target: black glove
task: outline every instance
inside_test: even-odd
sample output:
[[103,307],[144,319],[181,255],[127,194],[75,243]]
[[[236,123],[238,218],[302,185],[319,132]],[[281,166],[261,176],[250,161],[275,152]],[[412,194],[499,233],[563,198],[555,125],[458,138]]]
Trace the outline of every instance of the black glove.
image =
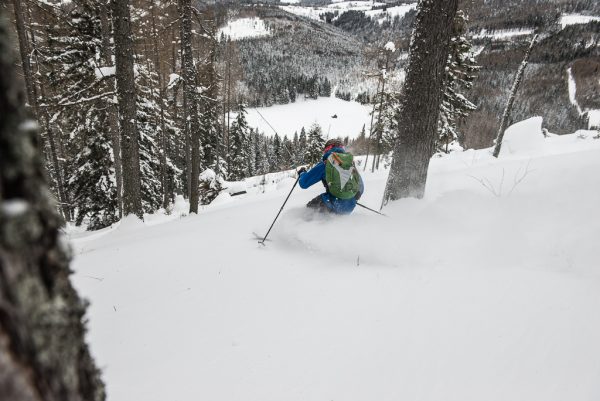
[[306,172],[307,171],[305,167],[301,167],[301,168],[297,170],[298,175],[299,175]]

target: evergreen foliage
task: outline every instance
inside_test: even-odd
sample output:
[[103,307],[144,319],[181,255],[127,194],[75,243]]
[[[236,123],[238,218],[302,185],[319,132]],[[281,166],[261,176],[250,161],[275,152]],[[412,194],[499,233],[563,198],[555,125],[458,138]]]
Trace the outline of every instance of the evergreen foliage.
[[463,142],[457,126],[461,118],[467,117],[470,112],[476,109],[475,105],[462,94],[471,88],[479,67],[476,63],[472,51],[472,45],[465,35],[468,20],[464,12],[459,10],[454,20],[453,33],[450,43],[450,48],[445,75],[443,97],[440,109],[440,116],[438,122],[438,134],[437,149],[448,153],[450,144],[455,141]]
[[240,105],[237,115],[230,129],[230,147],[228,173],[228,179],[234,181],[240,180],[248,176],[248,162],[249,158],[248,151],[248,145],[250,134],[248,125],[246,119],[246,111],[244,105]]
[[307,138],[307,143],[304,155],[304,161],[305,163],[313,165],[319,162],[321,158],[325,141],[322,135],[322,130],[320,126],[315,123],[311,127],[308,133]]
[[108,226],[118,220],[118,210],[111,142],[106,129],[108,124],[106,106],[102,99],[102,94],[111,94],[111,88],[107,84],[107,80],[96,75],[95,60],[102,44],[100,22],[95,8],[88,1],[77,1],[68,16],[69,23],[64,26],[54,25],[49,29],[47,64],[51,66],[48,81],[57,95],[51,101],[51,105],[57,125],[69,135],[64,138],[69,144],[66,156],[68,160],[66,188],[70,195],[75,212],[75,221],[78,226],[87,218],[89,229],[98,229]]

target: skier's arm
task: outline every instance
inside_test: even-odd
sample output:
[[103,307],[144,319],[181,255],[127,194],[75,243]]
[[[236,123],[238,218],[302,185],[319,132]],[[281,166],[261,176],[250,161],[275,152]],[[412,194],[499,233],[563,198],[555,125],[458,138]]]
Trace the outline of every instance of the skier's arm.
[[325,164],[322,162],[320,162],[308,171],[303,173],[300,175],[299,184],[301,188],[305,189],[309,187],[322,180],[324,176],[325,172]]

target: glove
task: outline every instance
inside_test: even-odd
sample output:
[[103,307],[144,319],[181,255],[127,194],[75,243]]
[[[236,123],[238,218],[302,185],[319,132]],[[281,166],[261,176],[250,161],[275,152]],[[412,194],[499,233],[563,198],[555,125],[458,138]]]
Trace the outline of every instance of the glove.
[[301,168],[297,170],[298,175],[299,175],[306,172],[307,171],[305,167],[301,167]]
[[355,196],[355,200],[357,201],[360,200],[360,199],[362,195],[362,194],[359,190]]

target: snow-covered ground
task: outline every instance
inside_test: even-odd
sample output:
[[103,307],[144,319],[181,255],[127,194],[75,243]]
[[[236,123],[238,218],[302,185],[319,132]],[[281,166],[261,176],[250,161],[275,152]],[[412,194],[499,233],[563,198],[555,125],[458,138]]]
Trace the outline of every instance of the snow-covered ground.
[[370,126],[370,114],[373,106],[363,105],[355,101],[349,102],[333,97],[321,97],[317,99],[304,99],[301,95],[295,103],[284,105],[275,105],[270,107],[252,108],[247,108],[247,119],[250,127],[256,128],[267,135],[274,135],[273,129],[268,125],[267,120],[282,138],[285,134],[290,138],[303,127],[308,131],[312,124],[316,123],[320,125],[324,135],[330,138],[335,137],[347,137],[354,138],[358,137],[364,123],[367,134]]
[[248,38],[257,38],[271,35],[271,32],[263,20],[257,17],[251,18],[240,18],[228,21],[226,25],[220,28],[217,36],[219,39],[223,36],[228,37],[233,41]]
[[563,30],[567,25],[581,24],[585,24],[594,21],[600,21],[600,16],[594,16],[574,14],[566,14],[561,16],[560,23]]
[[512,37],[529,35],[533,34],[534,30],[529,28],[521,28],[519,29],[489,30],[483,29],[478,33],[473,35],[473,38],[477,39],[484,38],[490,38],[498,40],[499,39],[507,39]]
[[[600,279],[598,241],[600,237],[600,142],[592,131],[542,138],[539,117],[509,128],[500,158],[494,159],[488,150],[459,152],[432,160],[426,198],[397,201],[384,209],[388,219],[361,209],[346,217],[316,216],[302,206],[321,191],[318,185],[308,190],[296,189],[264,248],[251,233],[264,233],[293,184],[288,172],[268,177],[250,193],[204,208],[198,216],[182,216],[183,205],[172,215],[150,225],[128,219],[116,228],[73,236],[75,281],[78,290],[91,301],[89,340],[108,386],[108,401],[210,400],[214,401],[383,400],[531,401],[598,400],[600,396]],[[368,206],[378,207],[387,171],[365,172],[366,193],[361,201]]]
[[372,10],[373,6],[384,6],[383,2],[363,1],[337,1],[325,6],[306,6],[296,5],[296,1],[283,1],[289,5],[279,6],[284,10],[291,13],[316,20],[320,20],[320,15],[327,13],[333,13],[337,12],[338,16],[347,11],[362,11],[368,16],[377,20],[380,24],[387,18],[393,18],[398,15],[401,18],[408,12],[416,7],[416,3],[400,5],[386,8],[386,10],[380,9]]
[[576,98],[577,87],[576,86],[576,82],[572,72],[572,68],[570,66],[567,70],[567,74],[569,97],[570,101],[577,109],[579,115],[587,117],[588,123],[588,128],[591,129],[596,128],[600,128],[600,110],[596,109],[591,109],[587,108],[584,110],[579,104]]

